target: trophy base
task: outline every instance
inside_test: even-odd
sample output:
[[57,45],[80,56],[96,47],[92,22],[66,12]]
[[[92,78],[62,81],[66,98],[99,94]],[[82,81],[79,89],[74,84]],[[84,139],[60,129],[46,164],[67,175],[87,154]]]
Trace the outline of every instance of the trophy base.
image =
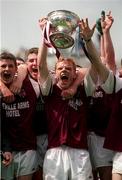
[[64,33],[63,33],[58,32],[54,33],[50,35],[50,39],[52,43],[56,48],[62,49],[71,48],[69,47],[73,46],[74,42],[74,39],[70,36]]

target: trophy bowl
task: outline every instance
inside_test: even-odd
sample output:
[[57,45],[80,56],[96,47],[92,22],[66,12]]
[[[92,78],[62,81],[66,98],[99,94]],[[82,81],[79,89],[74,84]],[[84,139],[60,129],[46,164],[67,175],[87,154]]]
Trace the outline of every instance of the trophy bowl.
[[50,12],[47,16],[48,20],[51,24],[51,26],[53,30],[49,36],[51,41],[54,46],[61,49],[65,49],[70,47],[74,44],[74,40],[72,36],[76,29],[80,20],[80,18],[74,13],[70,11],[64,10],[57,10]]

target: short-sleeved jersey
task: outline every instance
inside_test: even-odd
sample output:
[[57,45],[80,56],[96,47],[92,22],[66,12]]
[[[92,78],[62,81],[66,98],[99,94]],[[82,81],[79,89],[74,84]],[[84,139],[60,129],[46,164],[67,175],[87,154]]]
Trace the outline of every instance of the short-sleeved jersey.
[[[109,124],[106,135],[104,147],[106,147],[106,148],[120,152],[122,152],[122,88],[120,89],[114,94],[113,95],[113,102],[112,111],[110,119]],[[121,88],[122,86],[122,80],[121,82]]]
[[111,110],[112,102],[112,98],[109,94],[105,93],[105,92],[99,85],[94,92],[93,96],[89,96],[88,99],[89,99],[88,112],[88,120],[87,118],[88,127],[89,131],[94,131],[97,135],[101,136],[105,136],[106,130],[108,126],[109,118],[110,120]]
[[87,100],[85,92],[83,86],[79,86],[78,90],[76,94],[73,98],[69,99],[62,99],[61,92],[62,92],[60,88],[56,85],[53,85],[53,89],[51,93],[51,94],[46,97],[45,98],[45,104],[47,116],[48,126],[48,148],[58,147],[58,146],[62,145],[66,145],[74,148],[78,148],[87,149],[87,138],[86,119],[86,104]]
[[19,95],[15,95],[15,101],[11,103],[6,103],[2,101],[1,103],[2,113],[2,123],[4,123],[6,127],[7,126],[10,139],[12,148],[12,150],[19,151],[23,151],[33,149],[37,148],[36,147],[36,136],[33,130],[32,125],[32,121],[36,105],[37,97],[35,92],[29,79],[27,78],[26,78],[23,83],[22,89]]

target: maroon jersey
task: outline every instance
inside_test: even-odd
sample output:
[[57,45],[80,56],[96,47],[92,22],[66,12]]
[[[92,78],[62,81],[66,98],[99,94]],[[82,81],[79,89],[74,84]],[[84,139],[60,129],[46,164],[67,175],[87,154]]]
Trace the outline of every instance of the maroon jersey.
[[86,120],[86,96],[84,90],[85,89],[81,86],[79,87],[77,93],[73,98],[65,100],[62,99],[61,94],[61,90],[58,86],[54,85],[52,94],[47,97],[46,96],[45,103],[47,116],[48,124],[48,148],[58,147],[58,146],[62,145],[66,145],[74,148],[78,148],[87,149],[87,139]]
[[106,135],[104,148],[105,146],[106,148],[120,152],[122,152],[122,89],[120,89],[117,93],[113,95],[113,102],[114,102],[113,104],[111,117],[109,123],[108,129]]
[[106,94],[104,90],[99,86],[98,86],[95,91],[93,96],[88,97],[89,101],[88,110],[88,120],[87,118],[88,127],[89,131],[94,131],[97,135],[101,136],[105,136],[106,130],[108,126],[108,124],[110,117],[111,113],[112,97],[110,95]]
[[27,78],[26,78],[23,83],[22,89],[20,93],[20,94],[15,96],[15,101],[12,103],[6,104],[8,103],[3,102],[1,103],[2,107],[2,122],[6,124],[7,127],[9,132],[9,136],[11,141],[12,150],[23,151],[33,149],[37,148],[36,147],[36,137],[32,128],[32,121],[36,105],[36,103],[37,99],[36,94],[29,79]]

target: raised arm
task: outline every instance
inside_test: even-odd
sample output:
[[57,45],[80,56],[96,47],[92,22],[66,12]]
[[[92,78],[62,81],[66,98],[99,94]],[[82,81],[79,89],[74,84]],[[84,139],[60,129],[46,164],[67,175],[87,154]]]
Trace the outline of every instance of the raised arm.
[[114,20],[111,14],[111,10],[104,18],[102,15],[101,20],[101,24],[103,35],[101,35],[101,54],[103,62],[107,67],[115,73],[116,73],[116,67],[115,58],[115,54],[113,45],[110,32],[111,27],[114,21]]
[[[45,43],[44,36],[41,43],[40,42],[40,46],[39,48],[37,60],[38,68],[38,79],[42,92],[43,95],[48,95],[51,85],[51,80],[48,68],[47,61],[47,55],[48,49]],[[43,19],[39,21],[40,28],[42,29],[42,24],[43,26],[43,28],[46,24],[46,20],[44,17]]]
[[47,64],[47,47],[44,42],[44,40],[42,40],[42,42],[39,48],[38,57],[38,64],[39,76],[39,80],[40,84],[42,84],[47,80],[49,73],[49,72]]
[[95,81],[96,83],[96,73],[94,73],[94,69],[96,70],[99,75],[99,77],[103,84],[107,79],[109,74],[109,73],[108,69],[103,65],[100,58],[100,54],[97,51],[92,41],[92,38],[91,40],[95,27],[94,25],[92,29],[89,28],[88,19],[84,19],[86,20],[82,20],[80,24],[81,31],[81,35],[84,39],[85,43],[90,59],[92,66],[91,71],[90,69],[90,74],[94,82]]

